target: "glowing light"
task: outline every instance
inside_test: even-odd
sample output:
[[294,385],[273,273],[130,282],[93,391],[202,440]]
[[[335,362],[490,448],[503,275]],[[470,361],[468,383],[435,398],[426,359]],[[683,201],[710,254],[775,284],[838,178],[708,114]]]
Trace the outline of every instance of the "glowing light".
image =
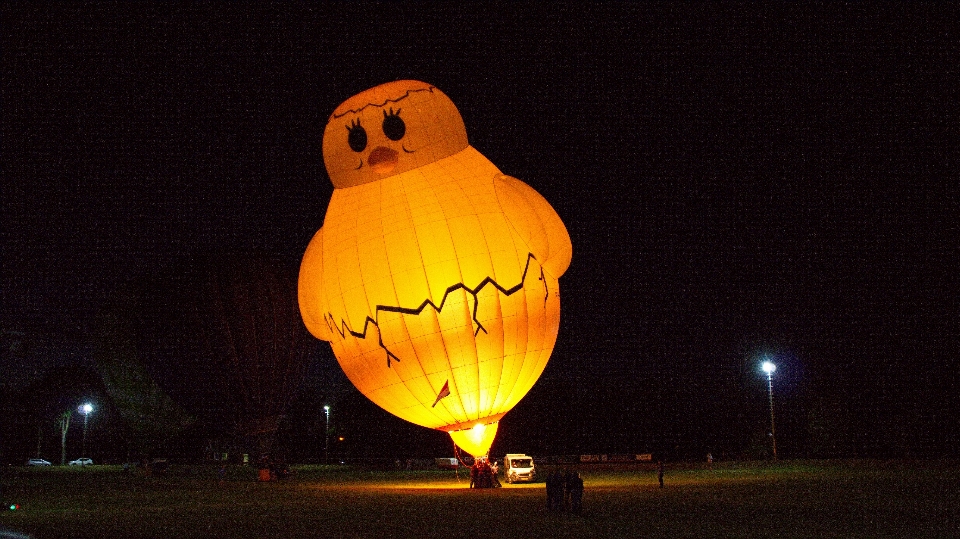
[[84,403],[79,407],[79,411],[83,414],[86,415],[90,414],[94,410],[94,406],[92,404],[88,403]]
[[[464,122],[452,101],[434,86],[416,81],[397,81],[372,88],[345,101],[330,116],[322,142],[324,163],[335,188],[322,225],[305,251],[299,274],[298,301],[305,325],[314,336],[330,342],[339,364],[352,383],[376,405],[412,423],[449,432],[457,445],[475,456],[487,455],[498,421],[524,397],[544,370],[556,342],[560,316],[559,279],[571,262],[572,248],[566,228],[550,204],[529,185],[501,173],[493,163],[468,144]],[[470,434],[477,424],[490,426],[476,436]]]
[[776,365],[769,361],[764,361],[762,364],[762,369],[766,374],[771,375],[772,373],[776,371]]
[[498,430],[498,423],[490,424],[478,424],[471,428],[450,432],[450,435],[456,445],[462,449],[475,457],[481,457],[487,455]]

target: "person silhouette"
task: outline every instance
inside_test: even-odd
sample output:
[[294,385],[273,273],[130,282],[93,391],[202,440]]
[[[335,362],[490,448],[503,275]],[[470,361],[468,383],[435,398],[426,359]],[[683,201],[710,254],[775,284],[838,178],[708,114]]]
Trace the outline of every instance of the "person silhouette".
[[579,473],[575,472],[568,483],[568,487],[570,494],[570,512],[576,514],[580,514],[582,509],[582,500],[584,488],[583,480]]

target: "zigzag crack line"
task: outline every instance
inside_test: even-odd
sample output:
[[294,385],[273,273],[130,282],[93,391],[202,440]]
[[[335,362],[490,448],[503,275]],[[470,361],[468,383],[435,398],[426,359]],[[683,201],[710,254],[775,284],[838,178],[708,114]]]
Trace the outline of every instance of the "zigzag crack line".
[[372,106],[377,107],[382,107],[389,103],[396,103],[408,97],[411,93],[416,92],[428,91],[432,93],[435,88],[433,85],[428,88],[425,88],[408,90],[403,96],[395,99],[386,99],[382,104],[369,103],[357,109],[351,109],[338,114],[334,114],[332,118],[336,119],[342,117],[348,114],[356,114],[368,107]]
[[[409,308],[394,306],[377,305],[375,309],[376,319],[368,315],[364,321],[363,330],[359,332],[350,329],[346,321],[342,318],[338,328],[332,313],[325,315],[328,326],[334,328],[344,339],[347,333],[357,338],[365,338],[371,324],[378,328],[378,343],[387,355],[387,367],[391,368],[391,358],[399,362],[400,358],[390,351],[383,343],[378,321],[380,312],[391,312],[403,314],[418,315],[429,305],[437,312],[441,312],[448,296],[457,290],[463,289],[473,296],[475,302],[472,317],[478,328],[475,332],[475,336],[481,328],[486,333],[485,329],[476,317],[479,303],[477,296],[486,285],[491,284],[502,293],[508,297],[523,288],[531,259],[537,260],[533,253],[529,253],[520,282],[509,289],[505,288],[488,276],[474,289],[470,289],[462,283],[458,283],[447,288],[438,307],[429,297],[418,308]],[[546,281],[541,267],[541,278],[546,288]]]
[[539,280],[543,281],[545,292],[544,304],[546,304],[548,300],[549,296],[549,290],[547,282],[544,274],[543,269],[541,266],[540,276]]

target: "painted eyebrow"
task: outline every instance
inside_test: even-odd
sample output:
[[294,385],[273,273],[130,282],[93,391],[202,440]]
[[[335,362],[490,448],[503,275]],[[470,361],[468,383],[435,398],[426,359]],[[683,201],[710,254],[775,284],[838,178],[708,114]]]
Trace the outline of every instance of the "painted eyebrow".
[[357,109],[351,109],[338,114],[333,114],[331,119],[337,119],[349,114],[356,114],[369,107],[383,107],[390,103],[397,103],[408,97],[413,93],[427,91],[432,93],[435,88],[434,86],[429,86],[431,87],[425,88],[408,90],[401,96],[395,99],[387,99],[382,103],[369,103]]

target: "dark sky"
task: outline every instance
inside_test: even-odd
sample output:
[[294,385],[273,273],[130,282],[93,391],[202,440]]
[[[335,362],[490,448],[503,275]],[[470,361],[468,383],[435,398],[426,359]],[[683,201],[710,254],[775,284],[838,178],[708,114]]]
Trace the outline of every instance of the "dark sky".
[[[91,318],[116,285],[211,251],[257,249],[296,263],[322,219],[332,191],[319,147],[327,117],[343,99],[382,82],[408,78],[430,82],[450,96],[464,117],[470,142],[504,172],[528,182],[549,200],[567,225],[574,247],[573,264],[561,280],[562,324],[557,346],[542,381],[514,413],[535,418],[561,399],[581,447],[627,451],[685,439],[698,448],[725,444],[763,428],[766,385],[756,361],[765,352],[781,363],[775,379],[786,437],[796,455],[812,446],[824,421],[834,437],[871,443],[874,453],[897,451],[900,443],[921,454],[954,454],[958,436],[958,273],[960,42],[955,28],[959,12],[946,4],[767,8],[625,5],[472,8],[432,4],[290,5],[274,8],[251,4],[37,6],[27,3],[3,6],[2,261],[0,316],[4,331],[40,327],[66,350],[83,340]],[[643,435],[616,438],[617,428]]]

